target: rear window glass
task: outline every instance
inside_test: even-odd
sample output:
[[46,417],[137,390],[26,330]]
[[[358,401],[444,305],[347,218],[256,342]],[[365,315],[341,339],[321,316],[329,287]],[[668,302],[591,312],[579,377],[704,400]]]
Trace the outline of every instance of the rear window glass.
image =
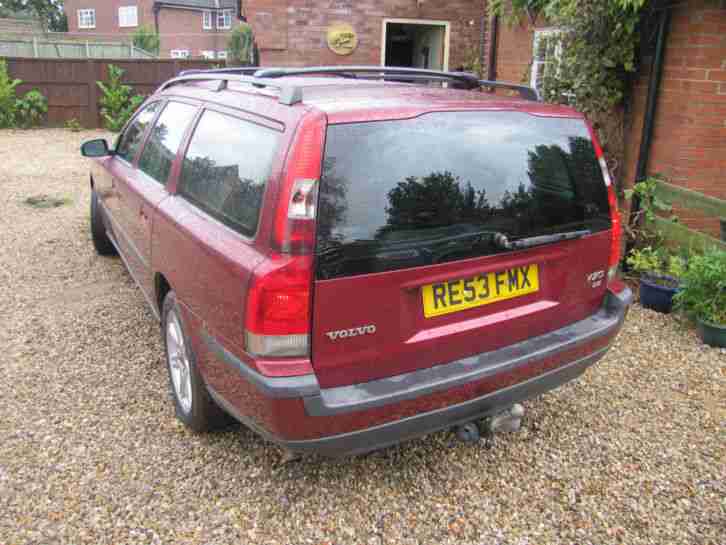
[[497,235],[503,234],[510,240],[581,230],[599,231],[610,228],[607,190],[586,125],[580,120],[539,117],[517,112],[450,112],[429,114],[410,120],[360,123],[329,126],[320,191],[317,234],[317,278],[331,278],[435,264],[504,252],[496,243]]
[[172,165],[184,135],[189,125],[197,111],[197,107],[177,102],[169,102],[158,118],[145,145],[139,161],[139,168],[149,176],[162,184],[166,184]]
[[276,131],[230,116],[211,111],[205,111],[200,120],[193,135],[183,163],[179,191],[182,196],[212,216],[245,236],[253,236],[256,231],[264,190],[278,146],[280,134]]

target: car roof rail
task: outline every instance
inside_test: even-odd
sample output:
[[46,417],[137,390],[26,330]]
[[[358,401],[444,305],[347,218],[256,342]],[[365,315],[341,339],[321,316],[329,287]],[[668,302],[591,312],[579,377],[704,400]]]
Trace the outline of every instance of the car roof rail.
[[352,65],[350,66],[330,66],[287,68],[274,68],[260,69],[255,73],[255,77],[272,79],[290,76],[321,75],[336,75],[349,78],[357,78],[359,73],[365,75],[367,79],[391,79],[395,81],[404,81],[408,79],[420,81],[452,81],[460,83],[467,89],[479,88],[478,78],[473,74],[462,72],[449,72],[424,69],[401,67],[389,67],[369,65],[360,66]]
[[303,95],[301,86],[281,84],[278,80],[283,77],[313,75],[335,75],[341,77],[355,79],[375,79],[411,83],[425,81],[449,81],[462,88],[470,90],[486,87],[493,89],[499,88],[517,92],[522,99],[532,101],[541,101],[541,96],[535,88],[513,83],[478,79],[475,74],[464,72],[451,72],[401,67],[361,66],[322,66],[318,67],[278,68],[238,67],[205,70],[199,69],[182,71],[179,76],[164,83],[158,90],[162,91],[174,85],[188,81],[219,81],[217,92],[226,89],[230,81],[247,84],[260,88],[274,88],[280,91],[279,102],[286,105],[292,105],[302,102]]
[[255,72],[260,70],[260,67],[226,67],[228,68],[204,69],[192,69],[181,71],[177,76],[183,76],[197,74],[226,74],[249,75],[254,75]]
[[169,80],[162,84],[157,91],[158,93],[178,84],[191,81],[217,81],[218,85],[215,91],[221,91],[227,89],[229,82],[234,82],[248,84],[255,87],[262,88],[272,88],[280,91],[279,102],[290,106],[302,102],[302,88],[292,85],[282,85],[278,82],[268,81],[262,78],[253,77],[236,73],[231,73],[211,70],[207,71],[202,70],[179,76]]
[[479,80],[479,85],[484,87],[505,89],[515,91],[519,93],[520,98],[532,101],[541,101],[541,97],[539,93],[535,88],[523,85],[505,82],[485,80]]

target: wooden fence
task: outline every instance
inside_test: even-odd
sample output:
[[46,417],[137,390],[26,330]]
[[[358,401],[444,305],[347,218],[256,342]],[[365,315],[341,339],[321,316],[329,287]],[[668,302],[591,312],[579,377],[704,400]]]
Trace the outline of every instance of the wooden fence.
[[[684,209],[696,210],[707,216],[719,217],[726,221],[726,201],[705,195],[701,193],[664,182],[659,182],[656,191],[656,196],[663,201],[677,206]],[[699,251],[709,248],[719,248],[726,251],[726,242],[717,239],[705,233],[689,228],[681,223],[661,217],[656,217],[653,227],[659,231],[667,241],[673,244]]]
[[16,89],[19,95],[36,88],[48,98],[48,109],[47,122],[48,126],[61,126],[70,119],[75,119],[85,127],[94,128],[102,126],[98,103],[100,92],[96,81],[107,81],[109,63],[125,69],[124,82],[133,87],[136,94],[149,95],[163,82],[177,75],[180,71],[198,68],[211,68],[217,65],[214,61],[165,59],[144,60],[140,59],[90,60],[15,58],[6,58],[10,77],[20,79],[24,82]]
[[60,58],[67,59],[132,59],[136,58],[147,59],[157,58],[156,56],[134,46],[133,43],[88,41],[51,40],[36,36],[7,39],[0,36],[0,57]]

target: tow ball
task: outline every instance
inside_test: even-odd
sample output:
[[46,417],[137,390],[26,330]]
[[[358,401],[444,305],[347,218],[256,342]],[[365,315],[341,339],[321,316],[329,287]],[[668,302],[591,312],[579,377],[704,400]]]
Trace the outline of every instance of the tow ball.
[[480,421],[472,421],[456,426],[455,430],[457,438],[465,442],[478,442],[481,438],[482,434],[490,438],[496,433],[508,432],[511,433],[519,431],[521,427],[521,421],[525,413],[524,407],[519,404],[515,404],[507,409],[484,419]]

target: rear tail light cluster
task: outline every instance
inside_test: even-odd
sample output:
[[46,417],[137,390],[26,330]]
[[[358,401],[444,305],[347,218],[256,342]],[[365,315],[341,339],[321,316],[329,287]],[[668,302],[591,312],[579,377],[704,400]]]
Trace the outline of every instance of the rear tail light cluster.
[[588,123],[588,127],[595,151],[607,188],[611,222],[611,240],[610,253],[608,267],[608,280],[613,280],[617,275],[621,254],[621,241],[622,233],[621,222],[615,190],[602,149],[594,129]]
[[288,157],[279,195],[274,224],[272,245],[275,250],[254,272],[248,292],[245,329],[246,349],[251,354],[264,357],[304,357],[309,355],[312,287],[312,254],[315,238],[315,223],[319,182],[321,174],[325,129],[325,117],[320,114],[312,114],[303,119],[298,129]]

